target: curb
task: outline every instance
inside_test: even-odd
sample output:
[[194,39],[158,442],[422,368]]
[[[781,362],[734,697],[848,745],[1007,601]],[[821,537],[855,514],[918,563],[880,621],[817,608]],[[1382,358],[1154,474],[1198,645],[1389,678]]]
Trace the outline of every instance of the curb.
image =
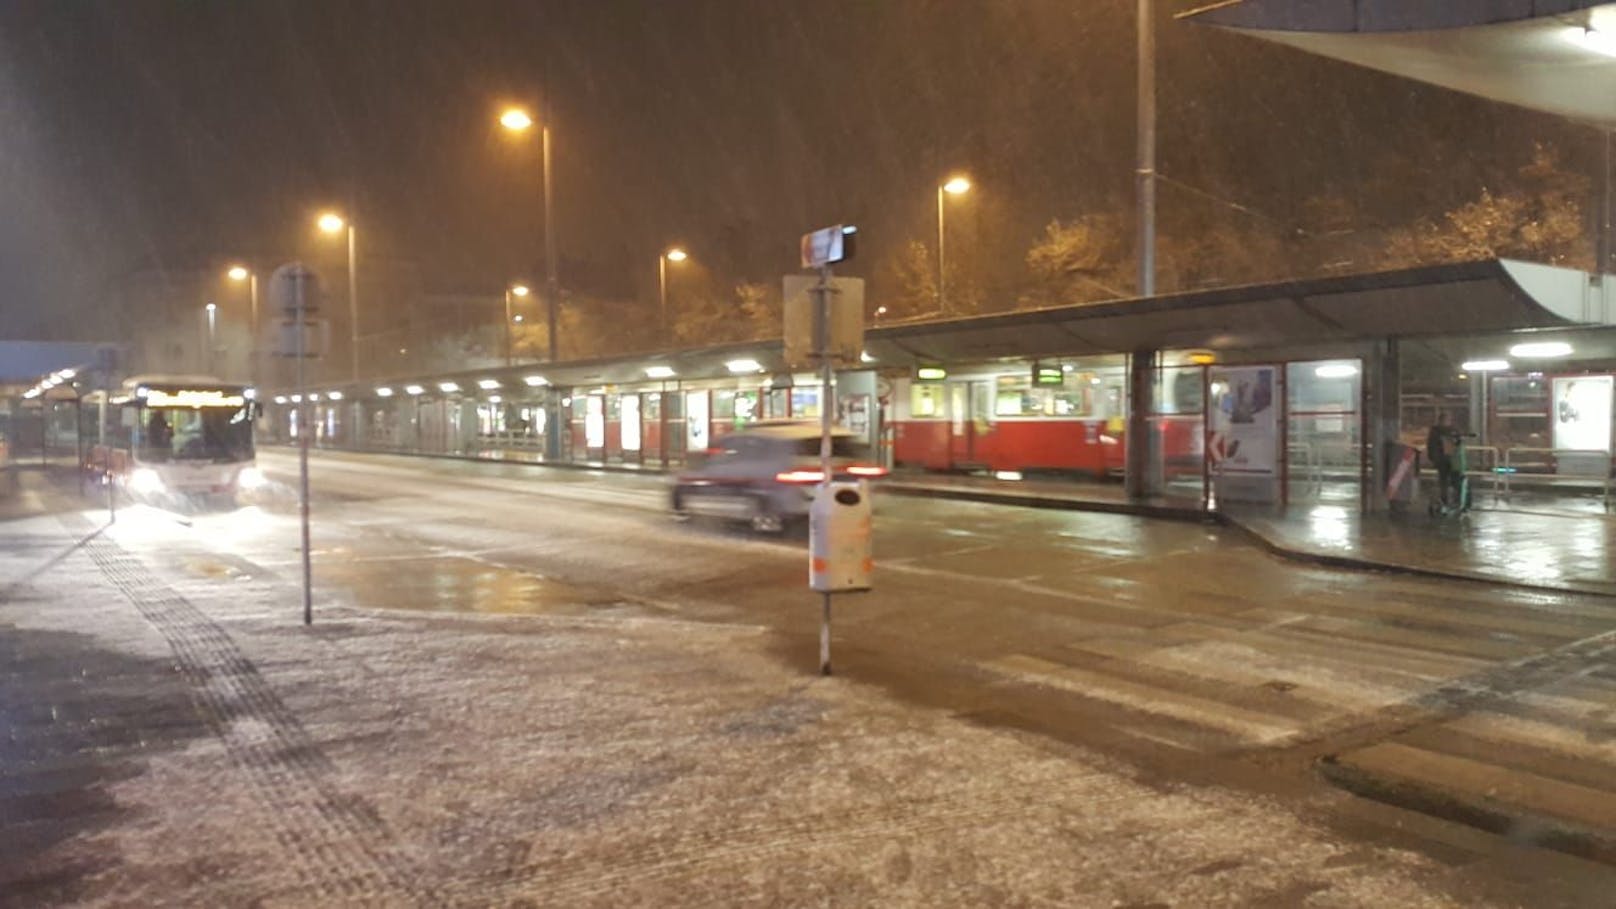
[[1476,572],[1437,568],[1315,552],[1283,544],[1234,517],[1219,512],[1217,519],[1220,524],[1231,527],[1241,532],[1263,549],[1273,555],[1297,562],[1338,569],[1394,573],[1417,577],[1472,582],[1529,591],[1616,598],[1616,591],[1580,585],[1535,583]]
[[1481,795],[1440,788],[1381,775],[1342,763],[1333,755],[1321,759],[1317,766],[1328,782],[1352,794],[1375,801],[1473,827],[1518,843],[1554,850],[1592,861],[1616,865],[1616,833],[1592,829],[1567,821],[1501,805]]
[[1196,509],[1159,505],[1074,499],[984,490],[908,485],[888,479],[879,487],[885,492],[912,497],[967,501],[1041,509],[1083,511],[1137,516],[1202,523],[1219,521],[1218,516]]

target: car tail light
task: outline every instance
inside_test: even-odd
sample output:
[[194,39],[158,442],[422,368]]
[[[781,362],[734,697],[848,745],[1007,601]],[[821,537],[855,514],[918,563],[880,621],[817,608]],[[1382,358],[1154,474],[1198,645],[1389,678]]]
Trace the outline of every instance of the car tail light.
[[864,465],[855,465],[847,468],[847,473],[856,476],[869,478],[886,476],[888,472],[886,469],[878,466]]
[[819,470],[796,469],[777,473],[775,477],[776,481],[789,484],[796,484],[803,485],[820,483],[823,478],[823,473]]

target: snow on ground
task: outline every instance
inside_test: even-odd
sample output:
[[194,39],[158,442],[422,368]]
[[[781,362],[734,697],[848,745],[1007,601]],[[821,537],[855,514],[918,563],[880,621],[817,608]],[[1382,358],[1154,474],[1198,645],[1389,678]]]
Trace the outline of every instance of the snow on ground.
[[[805,676],[772,656],[767,635],[756,627],[592,616],[464,616],[323,606],[312,630],[296,624],[296,590],[283,578],[226,577],[207,584],[131,560],[118,543],[104,537],[68,553],[27,585],[27,603],[0,604],[0,634],[55,630],[85,635],[86,648],[172,662],[209,734],[150,742],[138,751],[141,772],[105,784],[121,814],[34,857],[43,867],[90,867],[72,892],[80,905],[756,905],[1357,906],[1477,904],[1447,896],[1447,870],[1424,856],[1346,841],[1274,802],[1219,789],[1147,785],[1099,755],[904,703],[850,681]],[[0,584],[28,573],[75,539],[36,521],[8,526]]]

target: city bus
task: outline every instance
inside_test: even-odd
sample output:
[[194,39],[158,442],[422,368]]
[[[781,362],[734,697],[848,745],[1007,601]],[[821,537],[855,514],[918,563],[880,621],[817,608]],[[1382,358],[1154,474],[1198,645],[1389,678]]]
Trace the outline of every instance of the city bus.
[[117,391],[87,395],[83,401],[87,440],[102,438],[94,423],[104,415],[105,443],[92,446],[85,467],[94,474],[109,478],[129,499],[160,505],[234,505],[266,484],[255,462],[254,422],[258,410],[254,388],[206,376],[144,375],[130,378]]

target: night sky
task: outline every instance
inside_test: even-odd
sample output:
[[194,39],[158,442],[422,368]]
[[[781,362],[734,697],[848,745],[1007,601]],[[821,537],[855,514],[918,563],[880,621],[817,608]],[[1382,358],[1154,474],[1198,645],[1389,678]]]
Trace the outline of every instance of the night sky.
[[[116,299],[119,278],[134,271],[331,254],[310,231],[311,214],[325,204],[356,211],[367,253],[417,263],[428,291],[498,290],[509,277],[541,272],[538,146],[511,142],[493,122],[501,101],[521,101],[546,111],[554,128],[563,283],[601,295],[653,300],[657,251],[678,242],[726,281],[777,279],[795,268],[795,239],[805,229],[846,220],[862,226],[859,270],[877,276],[906,239],[932,239],[936,181],[954,169],[969,172],[979,188],[951,216],[963,238],[957,249],[991,291],[1008,279],[1044,223],[1132,203],[1133,0],[678,0],[202,2],[4,0],[0,23],[0,336],[98,336],[95,302]],[[1170,20],[1161,21],[1161,168],[1164,174],[1283,221],[1302,219],[1308,197],[1331,191],[1355,202],[1363,225],[1438,213],[1523,161],[1533,140],[1553,141],[1575,163],[1591,159],[1591,129],[1278,49],[1247,38]],[[1164,186],[1162,208],[1214,204]]]

